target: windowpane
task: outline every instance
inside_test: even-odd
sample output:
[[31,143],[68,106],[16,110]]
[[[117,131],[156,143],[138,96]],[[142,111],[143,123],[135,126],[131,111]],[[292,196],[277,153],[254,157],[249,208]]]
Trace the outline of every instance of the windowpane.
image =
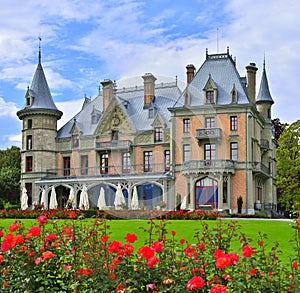
[[33,168],[33,158],[32,156],[28,156],[27,158],[26,156],[26,172],[32,172]]
[[151,172],[152,170],[152,153],[151,151],[147,151],[145,152],[144,153],[144,172]]
[[206,91],[206,103],[210,104],[214,103],[214,91]]
[[213,117],[207,117],[206,116],[205,121],[206,128],[214,128],[215,126],[215,118]]
[[100,168],[101,175],[102,174],[107,174],[109,170],[108,161],[108,154],[102,154],[100,160],[101,160],[100,165],[101,163]]
[[204,156],[205,160],[213,160],[215,159],[216,149],[216,145],[214,144],[205,144],[204,147],[205,151]]
[[74,134],[73,136],[72,134],[72,147],[74,148],[78,148],[79,146],[79,135],[78,134]]
[[183,144],[183,162],[185,162],[190,161],[190,146],[189,144],[185,144],[184,146]]
[[166,150],[165,153],[165,171],[169,171],[170,169],[170,150]]
[[237,142],[233,142],[231,143],[230,144],[230,156],[231,160],[236,161],[237,161],[238,157],[238,144]]
[[28,119],[27,124],[28,129],[31,129],[32,127],[32,119]]
[[230,119],[230,130],[232,131],[236,131],[238,126],[237,122],[238,124],[237,116],[231,116]]
[[190,119],[183,119],[183,132],[186,133],[190,133]]
[[162,138],[163,134],[162,129],[161,127],[157,127],[156,129],[155,127],[154,134],[154,141],[157,142],[161,142],[162,140]]
[[81,155],[81,175],[88,175],[88,157],[87,155],[83,155],[82,157]]
[[122,168],[124,173],[126,173],[130,172],[130,154],[131,153],[127,152],[123,154],[122,161]]
[[119,134],[118,130],[112,130],[112,133],[111,138],[114,142],[114,140],[118,140],[119,138]]
[[63,166],[64,176],[70,176],[70,157],[64,157],[63,160]]
[[26,149],[28,150],[32,150],[32,135],[28,135],[27,137],[26,144]]

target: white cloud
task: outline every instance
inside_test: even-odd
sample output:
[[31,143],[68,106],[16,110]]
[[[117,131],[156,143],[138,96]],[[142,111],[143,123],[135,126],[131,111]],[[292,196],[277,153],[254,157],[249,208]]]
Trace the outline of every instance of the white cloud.
[[19,110],[15,103],[11,102],[6,102],[4,99],[0,97],[0,116],[6,116],[16,118],[16,112]]
[[79,99],[77,100],[73,100],[65,102],[60,102],[56,103],[57,108],[64,113],[63,114],[62,119],[58,120],[58,129],[62,127],[65,124],[72,118],[81,110],[83,103],[84,100],[83,99]]

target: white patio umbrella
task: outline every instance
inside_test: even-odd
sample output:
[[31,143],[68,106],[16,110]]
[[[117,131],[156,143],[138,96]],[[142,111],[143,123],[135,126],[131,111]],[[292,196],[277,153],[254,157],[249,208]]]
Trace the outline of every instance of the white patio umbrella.
[[58,205],[56,197],[56,194],[54,186],[52,186],[51,190],[50,201],[49,205],[49,209],[55,209],[59,206]]
[[124,197],[120,184],[118,184],[116,192],[115,197],[114,203],[115,209],[122,209],[122,205],[126,203]]
[[21,208],[22,210],[26,210],[28,207],[28,198],[27,191],[25,187],[23,187],[21,197]]
[[73,187],[71,187],[70,190],[68,200],[70,202],[72,202],[72,207],[74,208],[76,206],[75,203],[75,192]]
[[41,198],[40,203],[44,208],[45,210],[46,208],[46,191],[43,187]]
[[131,201],[131,209],[134,210],[138,210],[139,208],[138,195],[137,191],[137,187],[135,186],[134,185],[133,195]]
[[105,188],[101,187],[100,192],[97,203],[97,207],[101,210],[104,210],[102,209],[106,208],[105,193],[104,189]]
[[187,208],[187,196],[184,196],[184,197],[181,203],[180,209],[182,210],[186,210]]
[[88,210],[89,208],[89,202],[87,188],[85,184],[84,183],[83,188],[80,196],[79,207],[81,209]]

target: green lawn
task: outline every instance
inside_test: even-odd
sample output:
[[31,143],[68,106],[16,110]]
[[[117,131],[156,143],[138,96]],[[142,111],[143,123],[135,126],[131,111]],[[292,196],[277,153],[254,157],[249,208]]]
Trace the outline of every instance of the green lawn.
[[[264,241],[270,250],[275,242],[279,242],[279,248],[282,252],[280,258],[284,263],[288,263],[290,256],[295,256],[294,246],[290,243],[294,238],[294,229],[291,227],[296,225],[292,222],[273,220],[239,220],[238,223],[241,227],[240,231],[253,240],[253,246],[256,246],[258,239],[258,231],[267,235],[267,240]],[[149,227],[146,220],[109,220],[108,225],[110,226],[109,231],[111,232],[110,239],[121,241],[124,241],[124,236],[128,233],[135,233],[138,237],[138,241],[135,243],[135,247],[139,247],[143,245],[148,238],[148,234],[143,231]],[[202,230],[199,220],[169,220],[167,226],[168,231],[174,230],[177,233],[175,237],[178,241],[182,238],[186,239],[190,243],[196,243],[196,239],[194,237],[195,233]],[[0,219],[0,228],[7,228],[15,219]],[[240,244],[238,240],[232,241],[232,252],[240,252]],[[36,220],[21,220],[25,223],[26,227],[37,224]],[[215,226],[217,221],[206,221],[210,227]],[[225,223],[232,220],[224,220],[221,221]],[[92,221],[87,218],[86,222]]]

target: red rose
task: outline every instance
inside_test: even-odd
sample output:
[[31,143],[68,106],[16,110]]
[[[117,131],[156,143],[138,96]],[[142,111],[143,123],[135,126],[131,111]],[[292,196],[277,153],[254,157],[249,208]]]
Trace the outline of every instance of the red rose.
[[153,242],[151,246],[153,248],[155,252],[161,252],[163,248],[163,242],[161,241],[155,241],[157,242]]
[[124,239],[125,239],[126,242],[134,243],[137,239],[137,236],[134,234],[127,233]]
[[43,259],[46,260],[54,257],[54,254],[50,251],[46,251],[42,253]]
[[32,226],[28,231],[28,232],[26,236],[27,239],[33,236],[35,236],[39,237],[40,235],[40,228],[37,226]]
[[9,227],[9,230],[11,233],[19,229],[20,227],[20,225],[16,223],[12,223]]
[[149,259],[154,256],[154,251],[151,247],[145,246],[143,246],[139,248],[137,253],[141,255],[146,259]]
[[100,238],[101,242],[106,243],[107,242],[109,237],[106,235],[105,235]]
[[226,293],[227,289],[227,287],[221,284],[216,284],[210,289],[210,293]]
[[250,257],[253,253],[253,248],[250,246],[244,246],[242,250],[242,253],[243,257]]
[[171,232],[172,236],[175,236],[176,234],[176,233],[173,229]]
[[186,285],[186,289],[190,291],[195,290],[197,290],[201,288],[205,285],[204,280],[199,276],[195,276],[191,278]]
[[298,267],[298,263],[297,262],[293,262],[292,264],[292,268],[295,269],[299,268]]

